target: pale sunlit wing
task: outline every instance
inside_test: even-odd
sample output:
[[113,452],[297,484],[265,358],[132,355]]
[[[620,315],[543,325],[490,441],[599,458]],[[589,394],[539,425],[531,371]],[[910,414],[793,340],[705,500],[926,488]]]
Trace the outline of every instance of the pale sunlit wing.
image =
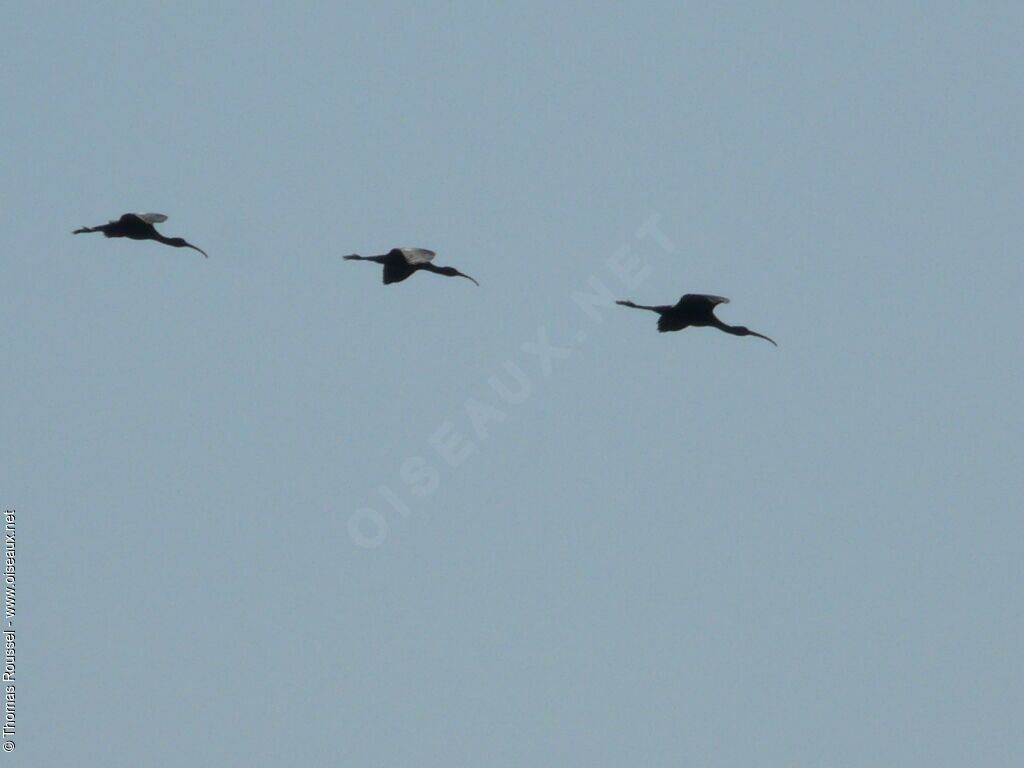
[[436,256],[435,252],[426,249],[414,248],[399,248],[407,263],[411,265],[427,263],[431,261]]
[[166,221],[168,217],[166,215],[158,213],[137,213],[136,216],[140,219],[147,223],[154,224]]
[[691,300],[697,300],[706,301],[714,305],[720,304],[729,303],[729,299],[721,296],[700,294],[687,294],[680,298],[680,302]]

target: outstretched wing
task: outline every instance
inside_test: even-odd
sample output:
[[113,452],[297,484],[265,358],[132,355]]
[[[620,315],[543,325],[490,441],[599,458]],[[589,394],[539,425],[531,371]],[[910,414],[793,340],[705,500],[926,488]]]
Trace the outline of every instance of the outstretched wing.
[[729,299],[721,296],[701,294],[686,294],[681,297],[677,305],[678,306],[701,304],[709,304],[713,307],[719,304],[729,303]]
[[406,247],[407,248],[399,248],[406,262],[411,265],[426,263],[431,261],[436,256],[435,252],[426,249]]
[[158,213],[136,213],[134,215],[143,221],[150,224],[161,223],[167,220],[168,216]]

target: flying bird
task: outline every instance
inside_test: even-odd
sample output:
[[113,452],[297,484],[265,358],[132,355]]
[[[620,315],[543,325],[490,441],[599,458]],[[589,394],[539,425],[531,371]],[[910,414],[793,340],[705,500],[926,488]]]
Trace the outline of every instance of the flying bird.
[[431,263],[436,254],[430,250],[418,248],[394,248],[386,254],[374,256],[362,256],[355,254],[344,256],[344,260],[361,260],[375,262],[384,266],[383,275],[383,284],[397,283],[404,280],[418,270],[423,270],[446,276],[461,276],[479,285],[475,279],[451,267],[440,267]]
[[155,229],[154,224],[163,222],[167,220],[167,216],[159,213],[125,213],[118,220],[94,227],[84,227],[74,230],[72,234],[101,232],[108,238],[119,238],[124,237],[135,240],[154,240],[173,247],[187,247],[198,251],[207,257],[204,251],[179,237],[169,238],[161,234]]
[[723,323],[714,313],[717,304],[729,303],[729,299],[720,296],[699,294],[685,294],[675,306],[647,306],[635,304],[631,301],[616,301],[617,304],[633,308],[653,311],[659,314],[658,332],[678,331],[691,326],[698,327],[711,326],[730,334],[740,336],[752,335],[769,341],[777,346],[776,342],[769,337],[753,331],[744,326],[733,326]]

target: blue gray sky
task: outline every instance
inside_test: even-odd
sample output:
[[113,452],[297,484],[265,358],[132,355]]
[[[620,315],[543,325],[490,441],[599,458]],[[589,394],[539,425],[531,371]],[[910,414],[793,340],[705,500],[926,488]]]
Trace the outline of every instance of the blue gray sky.
[[[1024,759],[1021,588],[1022,270],[1024,11],[1015,3],[596,4],[31,3],[8,6],[1,29],[4,148],[0,192],[4,385],[0,409],[2,503],[19,511],[19,733],[11,764],[100,766],[267,765],[436,766],[1018,766]],[[727,295],[720,316],[777,338],[779,347],[706,329],[658,335],[653,315],[579,299],[604,294],[648,304],[672,303],[686,291]],[[343,253],[380,253],[395,245],[423,245],[482,283],[422,275],[385,289],[377,266],[342,262]],[[165,234],[184,236],[211,254],[69,233],[128,211],[166,212]]]

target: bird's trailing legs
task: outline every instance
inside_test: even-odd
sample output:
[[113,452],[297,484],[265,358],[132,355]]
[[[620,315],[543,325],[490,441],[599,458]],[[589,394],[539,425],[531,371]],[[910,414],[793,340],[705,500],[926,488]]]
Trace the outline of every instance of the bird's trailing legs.
[[659,313],[671,308],[667,306],[655,306],[639,305],[631,301],[615,301],[616,304],[632,308],[647,310]]

